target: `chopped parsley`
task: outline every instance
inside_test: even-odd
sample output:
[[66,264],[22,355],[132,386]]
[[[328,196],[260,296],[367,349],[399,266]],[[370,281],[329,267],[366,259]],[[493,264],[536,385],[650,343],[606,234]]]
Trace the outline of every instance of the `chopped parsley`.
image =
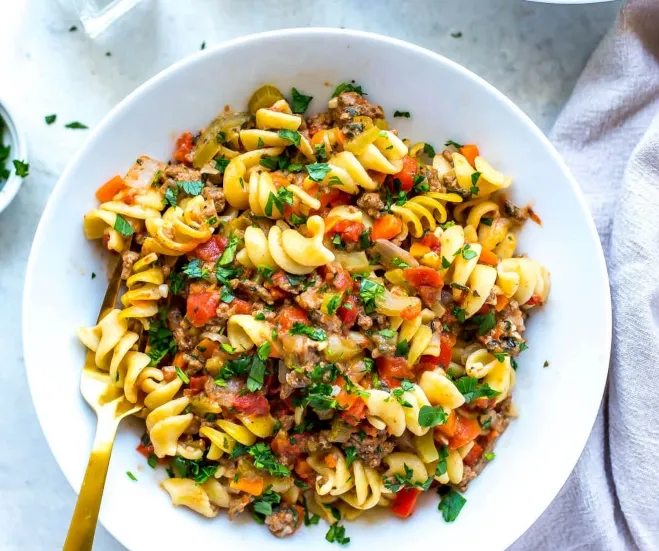
[[273,205],[282,215],[284,212],[284,204],[292,205],[294,200],[293,193],[284,187],[280,187],[276,194],[270,191],[264,211],[267,216],[271,217],[273,213]]
[[236,253],[239,240],[237,236],[232,233],[229,238],[229,242],[227,246],[218,260],[217,263],[218,266],[223,266],[229,264],[234,260]]
[[329,316],[330,315],[331,316],[335,314],[340,305],[340,299],[339,295],[335,295],[330,298],[330,299],[327,304],[326,308]]
[[414,473],[410,467],[406,464],[404,464],[404,475],[397,473],[391,477],[383,476],[383,484],[385,488],[394,493],[396,493],[405,487],[410,488],[419,488],[426,491],[432,482],[433,477],[429,477],[425,482],[413,482]]
[[456,148],[457,149],[459,149],[463,147],[463,145],[456,142],[452,140],[449,140],[445,142],[445,146],[447,147],[452,146]]
[[359,241],[359,245],[362,250],[366,250],[372,246],[372,241],[371,243],[370,235],[367,230],[365,230],[360,234]]
[[332,94],[332,98],[336,97],[345,92],[354,92],[360,95],[365,95],[360,85],[355,85],[354,81],[353,81],[349,83],[342,83],[337,86]]
[[222,174],[224,173],[230,161],[229,159],[222,157],[223,158],[215,159],[215,167],[221,175]]
[[171,462],[172,469],[179,477],[192,479],[197,485],[202,484],[214,475],[217,470],[218,465],[206,464],[203,459],[193,460],[187,459],[180,456],[175,456]]
[[337,521],[337,523],[331,525],[325,537],[326,540],[331,543],[337,543],[341,545],[347,545],[350,541],[350,537],[346,537],[345,532],[345,527],[340,525]]
[[393,339],[397,335],[396,331],[395,331],[391,329],[383,329],[376,332],[376,334],[388,339]]
[[164,198],[165,205],[168,205],[172,207],[176,207],[178,198],[178,188],[167,187],[165,191]]
[[471,181],[472,185],[470,189],[470,192],[474,195],[478,195],[479,191],[480,191],[477,185],[480,178],[481,174],[480,172],[474,172],[471,176]]
[[292,88],[291,93],[292,100],[291,104],[291,108],[294,114],[304,114],[313,98],[312,96],[305,95],[300,93],[296,88]]
[[169,283],[169,288],[172,294],[178,294],[183,289],[184,285],[184,280],[183,275],[177,272],[173,271],[168,275]]
[[455,306],[453,306],[452,311],[452,315],[460,322],[465,322],[466,316],[466,311],[462,308]]
[[[483,336],[496,326],[496,319],[493,311],[491,311],[486,314],[482,315],[477,315],[473,316],[472,321],[478,325],[478,335]],[[521,345],[520,348],[521,351]]]
[[396,119],[396,117],[406,118],[410,118],[411,115],[409,111],[402,111],[396,110],[393,115]]
[[189,384],[190,381],[188,376],[182,371],[180,367],[177,366],[175,369],[176,374],[179,379],[185,384]]
[[317,182],[322,182],[327,174],[331,171],[330,166],[326,163],[312,163],[305,166],[311,180]]
[[248,448],[247,452],[254,458],[254,466],[259,469],[266,471],[271,475],[277,477],[284,477],[290,475],[290,469],[278,462],[275,458],[269,446],[265,443],[259,442]]
[[395,257],[391,260],[391,264],[397,268],[402,268],[400,269],[408,268],[411,266],[397,257]]
[[447,446],[441,446],[438,450],[439,457],[438,462],[436,466],[435,472],[435,476],[441,476],[447,472],[447,458],[449,454]]
[[203,264],[200,259],[195,259],[191,261],[183,268],[182,273],[192,279],[199,278],[208,278],[210,274],[208,269],[204,268]]
[[129,471],[127,471],[126,474],[132,481],[137,482],[137,479],[133,473]]
[[450,268],[451,264],[451,263],[446,257],[442,257],[441,267],[442,269],[446,269]]
[[183,188],[183,189],[188,195],[195,196],[199,195],[202,191],[204,187],[203,182],[199,181],[185,181],[181,182],[178,182],[179,187]]
[[269,356],[271,348],[271,342],[267,341],[259,347],[256,354],[252,358],[250,369],[246,385],[247,389],[251,392],[254,392],[262,388],[264,381],[266,362]]
[[51,125],[56,121],[57,115],[55,114],[49,114],[51,115],[47,115],[44,117],[46,124]]
[[295,130],[286,129],[282,129],[278,131],[278,136],[283,139],[290,141],[293,145],[299,146],[301,142],[301,136],[299,132]]
[[492,417],[488,417],[482,424],[481,422],[481,428],[486,430],[486,429],[490,428],[491,423],[492,421]]
[[494,356],[500,364],[504,362],[507,355],[506,353],[495,353],[497,352],[493,353]]
[[448,493],[443,496],[438,506],[438,510],[442,512],[442,516],[446,522],[452,522],[456,520],[460,512],[467,500],[454,490],[452,488]]
[[431,144],[425,143],[424,146],[423,150],[425,154],[429,157],[434,157],[436,153],[434,148]]
[[354,446],[350,446],[345,449],[346,465],[348,469],[357,457],[356,449]]
[[470,244],[465,244],[461,251],[462,257],[466,260],[470,260],[477,257],[478,253],[474,250],[472,249]]
[[492,388],[486,383],[479,384],[477,378],[473,377],[464,376],[455,381],[456,389],[464,396],[466,404],[472,401],[482,397],[490,398],[498,396],[500,393]]
[[207,42],[203,41],[200,46],[200,50],[204,50],[206,47],[206,43]]
[[[315,154],[318,158],[322,160],[327,159],[327,156],[326,147],[324,143],[322,144],[318,144],[314,145],[314,148]],[[331,185],[333,180],[337,179],[339,183],[341,183],[337,176],[335,176],[330,179],[329,185]]]
[[151,468],[155,469],[158,463],[158,458],[155,454],[151,453],[147,459],[148,464]]
[[364,304],[365,312],[369,314],[375,311],[376,306],[376,302],[378,299],[382,299],[385,291],[385,287],[374,281],[364,278],[360,281],[360,296]]
[[437,425],[445,424],[448,419],[448,416],[442,406],[432,407],[434,406],[423,405],[419,411],[418,420],[419,425],[423,427],[433,427]]
[[491,227],[493,222],[493,220],[492,218],[484,217],[485,218],[481,218],[480,222],[485,225]]
[[117,231],[124,236],[129,236],[133,234],[134,230],[125,218],[121,215],[117,214],[113,228]]
[[415,174],[413,178],[413,191],[417,193],[422,193],[430,191],[430,185],[422,174]]
[[255,512],[266,516],[271,515],[273,511],[272,506],[274,504],[279,504],[281,500],[281,495],[274,492],[270,489],[268,489],[256,499],[253,503],[253,507]]
[[67,123],[64,127],[71,129],[88,129],[88,126],[85,125],[77,121],[72,121],[74,122]]
[[527,344],[524,342],[520,342],[519,345],[519,351],[521,352],[527,350],[528,348]]
[[177,346],[172,333],[167,327],[166,312],[163,308],[159,312],[159,318],[155,320],[151,321],[148,331],[149,341],[149,349],[146,354],[152,359],[148,366],[156,366],[167,355],[172,356],[177,352]]
[[406,358],[409,352],[409,344],[407,340],[403,338],[403,340],[396,344],[395,355],[397,357],[402,357]]
[[271,277],[275,271],[274,269],[264,265],[259,265],[257,268],[257,273],[267,281],[272,281]]
[[295,322],[289,331],[289,334],[294,335],[304,335],[315,341],[321,342],[328,339],[327,335],[325,331],[319,328],[311,327],[299,322]]
[[297,215],[296,213],[292,213],[291,218],[291,223],[296,226],[299,226],[306,223],[308,218],[304,215]]
[[543,365],[544,368],[545,366],[545,368],[549,366],[549,362],[547,361],[545,361]]
[[485,451],[484,456],[488,461],[492,461],[496,456],[494,453],[490,452],[486,452]]

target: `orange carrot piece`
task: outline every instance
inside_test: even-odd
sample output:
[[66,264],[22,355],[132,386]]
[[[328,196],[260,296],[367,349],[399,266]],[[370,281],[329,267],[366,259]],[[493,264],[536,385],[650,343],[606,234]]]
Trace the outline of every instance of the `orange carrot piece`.
[[496,266],[499,260],[497,255],[493,252],[483,248],[480,255],[479,260],[480,262],[494,266]]
[[263,492],[264,484],[264,480],[261,478],[241,477],[236,481],[232,480],[230,484],[231,488],[246,492],[247,493],[254,496],[260,496]]
[[464,156],[473,167],[474,165],[476,156],[479,156],[479,150],[477,146],[473,144],[467,144],[462,147],[457,151]]
[[497,298],[497,302],[495,306],[495,310],[498,312],[502,311],[508,304],[509,302],[509,298],[508,298],[504,295],[498,295]]
[[106,202],[110,201],[121,191],[127,187],[124,180],[120,175],[116,175],[99,187],[95,194],[98,200],[102,202]]

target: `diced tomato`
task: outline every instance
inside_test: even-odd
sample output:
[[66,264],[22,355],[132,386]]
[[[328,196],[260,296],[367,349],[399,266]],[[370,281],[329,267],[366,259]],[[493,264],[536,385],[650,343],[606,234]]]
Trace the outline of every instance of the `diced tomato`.
[[189,387],[187,391],[186,395],[194,395],[198,394],[203,391],[206,381],[207,377],[205,374],[200,376],[190,377]]
[[416,286],[416,291],[422,300],[425,305],[432,307],[440,297],[441,291],[440,287],[434,287],[422,285],[417,287]]
[[374,222],[371,238],[374,241],[378,239],[384,239],[388,240],[391,239],[400,233],[403,227],[403,224],[400,218],[392,214],[386,214]]
[[98,188],[95,195],[99,201],[104,202],[110,201],[121,191],[127,187],[124,180],[120,175],[116,175]]
[[438,252],[441,248],[439,239],[435,235],[431,233],[426,233],[423,237],[420,244],[427,246],[433,251]]
[[147,459],[153,454],[154,454],[154,447],[151,443],[147,446],[145,446],[141,441],[136,450]]
[[228,244],[228,239],[222,236],[214,235],[207,241],[198,245],[198,246],[189,254],[206,262],[214,262],[222,255]]
[[441,287],[443,286],[443,281],[440,273],[435,269],[427,267],[418,267],[416,268],[405,268],[403,271],[403,277],[411,284],[416,287],[420,286]]
[[341,418],[349,424],[353,426],[357,426],[367,414],[366,404],[362,398],[358,397],[346,410],[341,412]]
[[[349,205],[352,201],[352,196],[345,192],[337,189],[332,189],[328,192],[322,193],[319,194],[318,199],[321,205],[321,209],[330,206]],[[317,194],[318,188],[314,191],[314,187],[310,187],[307,191],[310,195],[315,196]]]
[[[446,423],[438,425],[434,427],[435,432],[446,437],[453,437],[456,431],[457,425],[457,416],[455,410],[451,410],[448,416]],[[439,440],[436,435],[436,440]]]
[[305,459],[298,459],[295,464],[294,470],[298,476],[307,482],[313,481],[316,473],[313,469]]
[[357,319],[358,313],[355,298],[350,295],[344,299],[342,305],[338,308],[337,313],[338,316],[341,320],[345,328],[349,328],[353,326]]
[[258,476],[248,475],[244,475],[233,479],[230,483],[230,488],[244,492],[253,496],[259,496],[263,493],[264,485],[264,479]]
[[386,383],[389,388],[400,387],[400,379],[408,378],[412,378],[413,374],[406,360],[401,357],[385,358],[387,357],[378,357],[376,360],[380,380]]
[[187,163],[187,155],[192,151],[193,147],[193,142],[192,144],[193,137],[190,132],[185,132],[176,140],[176,149],[173,155],[174,159],[178,161],[183,163]]
[[337,468],[336,467],[337,463],[337,459],[332,453],[328,453],[324,458],[324,461],[327,466],[331,469]]
[[474,444],[469,452],[463,459],[464,464],[470,467],[474,467],[478,462],[481,458],[484,450],[478,443],[474,443]]
[[477,146],[473,144],[466,144],[458,149],[459,153],[463,155],[468,161],[473,167],[475,164],[475,159],[479,154],[479,150]]
[[216,315],[216,311],[219,304],[220,293],[217,291],[212,291],[208,292],[202,292],[188,295],[187,304],[186,316],[195,327],[201,327],[210,321]]
[[508,304],[509,302],[509,298],[504,295],[498,295],[497,297],[497,301],[495,306],[495,310],[498,312],[502,311]]
[[341,265],[337,263],[336,267],[336,271],[333,278],[332,283],[335,288],[340,291],[344,291],[352,287],[353,283],[352,277],[350,275]]
[[445,369],[449,367],[452,357],[452,342],[454,342],[454,335],[449,336],[443,333],[440,337],[440,352],[439,356],[435,356],[425,355],[420,358],[420,362],[427,362],[435,365],[439,365]]
[[302,323],[308,326],[309,322],[306,311],[296,306],[290,306],[282,310],[278,317],[279,328],[281,332],[287,333],[295,323]]
[[421,490],[416,488],[401,488],[396,494],[396,496],[390,507],[391,511],[400,518],[408,518],[413,512],[415,508],[417,499],[421,492]]
[[542,305],[542,300],[539,296],[535,295],[533,295],[526,303],[526,305],[531,306]]
[[409,321],[413,320],[421,314],[421,305],[422,304],[418,303],[413,306],[409,306],[403,309],[400,315],[402,319]]
[[362,223],[348,220],[340,220],[332,225],[332,227],[326,233],[330,236],[337,234],[340,234],[341,238],[344,242],[354,243],[358,242],[361,235],[364,230],[364,226]]
[[230,315],[243,314],[251,314],[251,308],[250,303],[246,301],[238,298],[234,298],[231,302]]
[[270,408],[268,400],[262,394],[250,393],[242,395],[237,395],[233,400],[233,406],[241,413],[248,415],[262,416],[266,415],[270,412]]
[[479,436],[481,429],[480,425],[477,420],[464,417],[457,414],[455,433],[449,440],[448,446],[450,450],[456,449],[469,443]]
[[301,455],[304,451],[304,439],[302,434],[293,436],[286,436],[284,432],[278,432],[276,437],[272,441],[271,448],[275,454],[279,456],[294,457]]
[[484,248],[483,248],[479,257],[479,262],[481,262],[492,266],[496,266],[499,261],[497,254]]
[[412,190],[414,183],[414,177],[418,171],[418,164],[415,158],[408,156],[402,158],[403,163],[403,167],[401,171],[393,176],[393,191],[396,191],[395,186],[395,181],[397,178],[400,182],[401,190],[406,192]]
[[362,431],[366,434],[371,437],[376,437],[378,434],[378,429],[377,429],[367,421],[363,421],[359,427],[361,432]]

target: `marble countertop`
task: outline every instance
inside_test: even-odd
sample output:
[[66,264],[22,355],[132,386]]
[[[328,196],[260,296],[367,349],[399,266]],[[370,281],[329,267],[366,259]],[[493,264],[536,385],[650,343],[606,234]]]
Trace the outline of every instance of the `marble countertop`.
[[[89,131],[64,129],[64,123],[76,120],[92,127],[122,98],[161,69],[199,49],[202,41],[209,45],[244,34],[287,27],[328,26],[361,29],[394,36],[433,49],[471,69],[508,95],[545,131],[549,130],[592,50],[613,22],[622,2],[576,6],[543,5],[517,0],[290,0],[198,0],[189,3],[176,0],[145,0],[130,14],[93,42],[80,31],[68,32],[78,21],[54,0],[18,1],[3,3],[0,39],[0,96],[11,104],[28,139],[30,173],[15,201],[0,217],[0,348],[4,360],[0,372],[0,402],[4,410],[0,420],[0,549],[7,551],[52,550],[62,546],[76,498],[53,459],[37,423],[24,376],[21,336],[21,298],[26,262],[39,217],[61,171],[84,140]],[[124,549],[100,526],[94,547],[100,551],[116,551]],[[47,127],[43,116],[56,112],[58,123]],[[39,346],[38,336],[34,336],[33,346]]]

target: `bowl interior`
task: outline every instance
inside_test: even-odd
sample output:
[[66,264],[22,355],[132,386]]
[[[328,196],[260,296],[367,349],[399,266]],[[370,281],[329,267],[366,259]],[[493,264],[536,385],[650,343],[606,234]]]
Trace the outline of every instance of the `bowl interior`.
[[[503,549],[525,531],[555,496],[576,462],[589,433],[600,402],[608,364],[610,337],[610,306],[604,261],[592,223],[571,177],[546,139],[511,102],[471,73],[440,56],[402,42],[363,33],[323,29],[274,32],[241,39],[198,54],[165,71],[122,102],[96,130],[60,180],[41,221],[30,258],[24,298],[24,343],[29,382],[40,421],[55,457],[72,485],[79,488],[94,434],[94,417],[79,395],[78,386],[84,351],[73,333],[78,326],[93,324],[106,286],[106,255],[82,236],[82,214],[95,205],[94,190],[114,174],[124,173],[141,153],[168,160],[176,135],[185,130],[197,131],[227,105],[242,110],[251,91],[266,81],[288,91],[293,86],[314,97],[311,110],[323,110],[335,84],[355,78],[372,100],[381,104],[402,135],[442,148],[444,141],[475,142],[492,165],[514,177],[513,198],[519,204],[534,203],[544,226],[526,225],[518,249],[545,264],[552,273],[552,291],[546,308],[531,317],[527,335],[531,347],[521,355],[514,398],[521,414],[500,440],[495,459],[467,491],[467,504],[456,522],[446,525],[437,509],[436,495],[426,496],[410,520],[368,515],[346,526],[353,546],[369,544],[384,550],[408,547],[421,550],[464,545],[466,530],[477,525],[480,530],[469,530],[470,546]],[[249,519],[231,524],[224,514],[210,521],[184,509],[174,509],[158,481],[166,477],[164,469],[152,470],[135,450],[142,429],[137,419],[122,426],[114,450],[101,515],[104,525],[131,550],[188,548],[217,542],[224,548],[256,549],[263,544],[273,549],[333,548],[324,539],[326,525],[302,530],[289,540],[278,540]],[[411,111],[411,119],[392,119],[393,110]],[[176,530],[143,530],[144,526],[176,526]],[[587,324],[575,313],[589,312]],[[125,471],[131,471],[139,481],[130,481]]]
[[7,106],[0,101],[0,143],[5,146],[10,146],[10,151],[9,156],[6,162],[6,168],[10,170],[10,175],[8,179],[0,183],[0,213],[6,209],[17,193],[22,183],[23,178],[16,175],[12,160],[17,159],[27,162],[27,153],[25,141],[22,135],[17,128],[15,119]]

